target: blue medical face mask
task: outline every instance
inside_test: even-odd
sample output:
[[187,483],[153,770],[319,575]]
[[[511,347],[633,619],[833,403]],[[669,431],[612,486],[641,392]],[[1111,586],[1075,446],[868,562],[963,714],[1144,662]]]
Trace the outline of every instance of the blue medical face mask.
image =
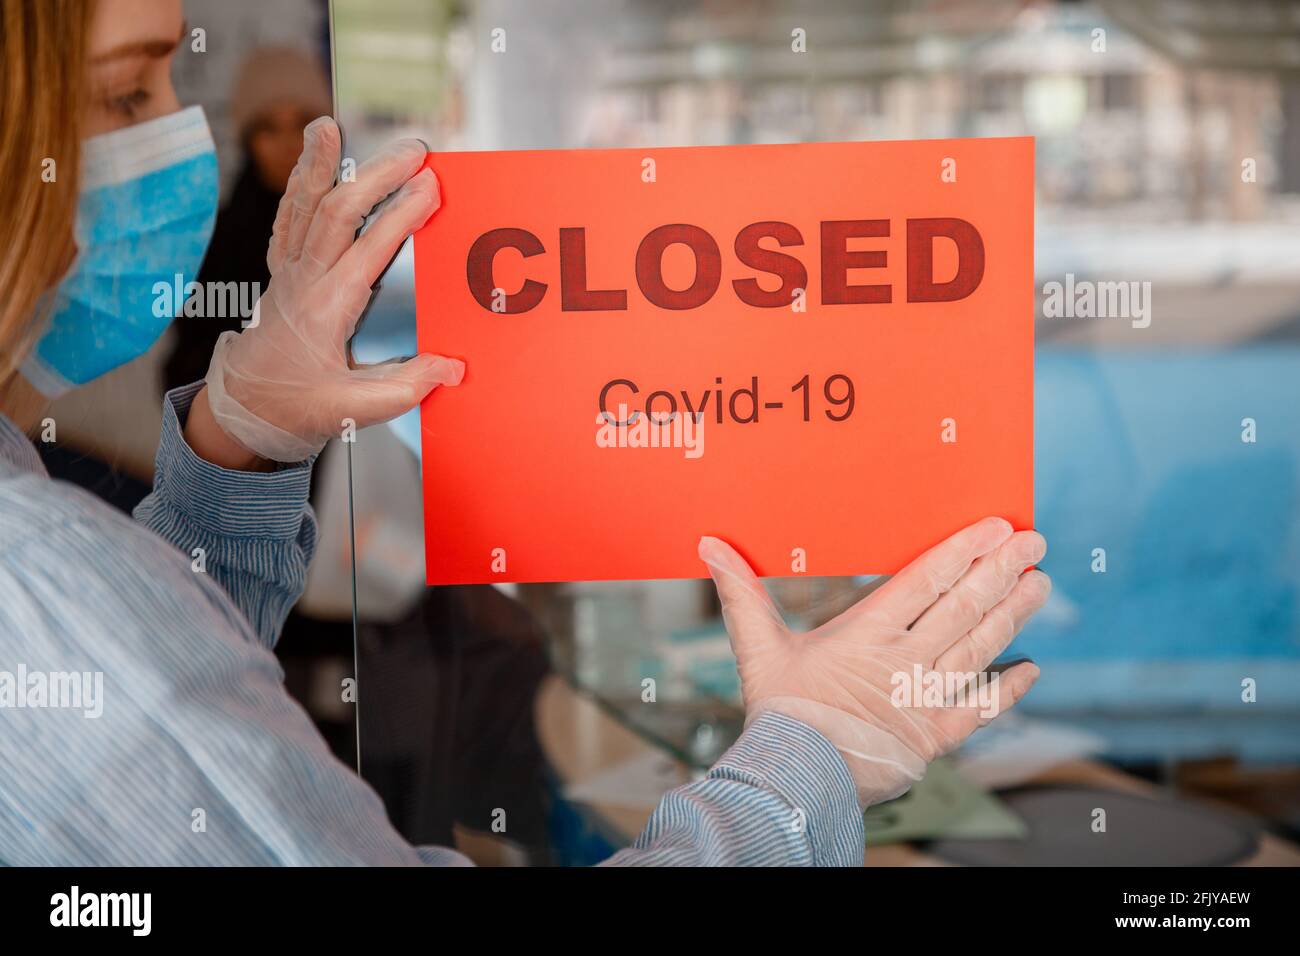
[[218,178],[215,148],[202,108],[196,106],[147,122],[87,139],[82,144],[81,183],[75,231],[78,254],[69,272],[55,291],[50,324],[23,365],[23,373],[40,392],[52,397],[95,378],[143,354],[152,346],[181,308],[172,290],[183,289],[194,279],[212,234],[218,199]]

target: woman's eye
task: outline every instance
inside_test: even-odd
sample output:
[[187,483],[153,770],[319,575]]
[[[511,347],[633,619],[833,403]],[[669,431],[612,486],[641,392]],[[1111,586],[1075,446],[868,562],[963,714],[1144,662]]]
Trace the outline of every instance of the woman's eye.
[[137,110],[149,100],[149,93],[143,89],[138,89],[124,95],[109,97],[108,104],[112,110],[121,114],[130,119],[134,119]]

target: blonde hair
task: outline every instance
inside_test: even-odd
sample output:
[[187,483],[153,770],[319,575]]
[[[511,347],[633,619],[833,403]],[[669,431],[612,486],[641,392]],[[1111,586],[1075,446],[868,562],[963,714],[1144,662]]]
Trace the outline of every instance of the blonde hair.
[[30,393],[16,372],[32,345],[42,317],[38,315],[42,294],[56,282],[75,253],[73,231],[77,206],[81,126],[87,81],[87,37],[93,0],[5,0],[0,5],[0,349],[0,405],[17,393]]

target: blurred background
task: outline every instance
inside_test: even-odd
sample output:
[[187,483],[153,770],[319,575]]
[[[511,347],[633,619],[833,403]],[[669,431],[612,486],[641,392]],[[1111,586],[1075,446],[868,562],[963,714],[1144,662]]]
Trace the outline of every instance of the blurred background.
[[[906,797],[868,812],[868,863],[1300,863],[1300,33],[1300,4],[1278,0],[1125,2],[1024,0],[334,0],[332,29],[324,0],[186,0],[189,22],[208,31],[207,51],[177,57],[181,99],[204,105],[220,142],[225,204],[204,279],[257,279],[272,217],[306,120],[332,107],[345,132],[345,154],[360,161],[392,137],[417,134],[435,150],[665,146],[1028,135],[1036,136],[1036,506],[1055,592],[1012,649],[1039,662],[1043,677],[1015,716],[981,732]],[[353,452],[362,773],[378,788],[397,827],[414,841],[455,843],[485,864],[591,863],[632,841],[663,791],[704,771],[738,735],[743,721],[734,663],[706,580],[425,588],[422,503],[417,416],[359,434]],[[331,446],[317,467],[313,496],[323,532],[307,590],[279,648],[289,682],[347,763],[356,759],[355,709],[338,690],[353,672],[348,449]],[[161,388],[200,378],[221,325],[184,319],[150,356],[63,400],[59,423],[74,422],[81,449],[51,467],[127,506],[149,479]],[[391,269],[352,347],[359,361],[375,361],[415,351],[414,303],[409,248]],[[792,619],[814,627],[872,586],[870,579],[769,579],[768,585]],[[1103,282],[1150,284],[1142,315],[1066,318],[1050,299],[1053,287]],[[96,417],[105,399],[138,407],[139,428],[125,433]],[[1113,807],[1109,833],[1085,841],[1089,807]]]

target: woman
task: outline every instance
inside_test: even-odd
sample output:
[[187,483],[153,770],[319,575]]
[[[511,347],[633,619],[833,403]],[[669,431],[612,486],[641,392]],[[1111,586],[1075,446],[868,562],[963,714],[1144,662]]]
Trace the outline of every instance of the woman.
[[[349,370],[343,346],[376,278],[400,243],[434,213],[439,195],[419,142],[401,141],[359,169],[356,181],[335,186],[340,134],[329,119],[314,121],[278,212],[268,254],[271,278],[252,328],[220,338],[205,380],[167,394],[153,491],[128,521],[85,493],[47,479],[22,430],[38,423],[45,394],[87,381],[146,350],[174,312],[150,308],[156,276],[191,275],[207,241],[215,205],[215,163],[201,112],[180,110],[169,77],[171,55],[185,34],[178,0],[6,0],[0,22],[0,210],[0,567],[0,862],[11,864],[405,864],[466,862],[452,850],[410,847],[390,826],[374,793],[331,755],[303,711],[285,694],[272,648],[313,552],[315,525],[305,500],[312,455],[350,421],[361,427],[407,410],[437,386],[460,382],[460,362],[426,354],[399,365]],[[989,518],[941,543],[840,618],[811,635],[791,635],[740,556],[717,539],[702,539],[700,551],[716,580],[740,667],[749,727],[705,779],[667,794],[636,845],[613,858],[616,863],[853,863],[862,860],[861,806],[902,793],[931,760],[1019,698],[1038,674],[1030,663],[1010,669],[980,709],[891,701],[891,680],[915,667],[957,673],[984,670],[1046,596],[1046,577],[1028,568],[1043,557],[1042,538]],[[362,215],[395,190],[398,194],[363,237],[353,240]]]

